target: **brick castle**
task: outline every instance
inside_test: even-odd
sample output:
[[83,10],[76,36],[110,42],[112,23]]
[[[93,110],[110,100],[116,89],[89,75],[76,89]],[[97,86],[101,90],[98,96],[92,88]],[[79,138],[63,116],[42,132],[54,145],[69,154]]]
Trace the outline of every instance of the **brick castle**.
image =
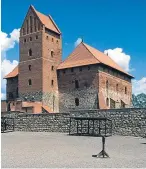
[[19,63],[17,67],[4,78],[7,80],[7,111],[19,111],[31,113],[40,113],[67,112],[71,110],[82,109],[100,109],[119,108],[130,107],[132,103],[132,87],[131,80],[133,76],[127,73],[108,56],[94,48],[82,42],[78,45],[70,55],[62,63],[62,34],[50,15],[48,16],[39,12],[32,6],[30,6],[23,23],[20,32]]

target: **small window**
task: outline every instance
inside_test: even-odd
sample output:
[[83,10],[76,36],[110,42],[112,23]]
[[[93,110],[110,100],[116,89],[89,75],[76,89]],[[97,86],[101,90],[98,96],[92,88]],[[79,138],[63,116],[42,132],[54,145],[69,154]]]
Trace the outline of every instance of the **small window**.
[[125,94],[127,94],[127,87],[125,87]]
[[75,69],[71,68],[71,72],[74,72],[74,70]]
[[79,99],[77,98],[75,98],[75,105],[78,106],[79,106]]
[[90,66],[88,66],[88,70],[90,70]]
[[49,37],[47,35],[46,37],[47,41]]
[[66,72],[64,68],[63,72],[65,75]]
[[52,50],[51,52],[51,57],[55,56],[54,55],[54,52]]
[[52,39],[52,43],[54,41],[53,37]]
[[32,82],[30,78],[28,81],[28,85],[32,85]]
[[116,90],[118,93],[118,84],[116,84]]
[[32,41],[32,37],[30,37],[29,40]]
[[54,70],[54,66],[52,66],[51,68],[52,72]]
[[106,105],[109,106],[109,98],[107,98],[106,101]]
[[58,40],[56,42],[58,45]]
[[32,50],[30,48],[28,54],[30,56],[32,56]]
[[51,83],[52,87],[54,84],[54,80],[52,80]]
[[36,35],[36,39],[38,39],[38,35]]
[[82,67],[79,67],[79,71],[82,71]]
[[26,39],[24,39],[24,43],[26,43]]
[[31,65],[27,66],[29,67],[29,71],[31,71]]
[[78,80],[75,80],[75,88],[79,88],[79,84]]

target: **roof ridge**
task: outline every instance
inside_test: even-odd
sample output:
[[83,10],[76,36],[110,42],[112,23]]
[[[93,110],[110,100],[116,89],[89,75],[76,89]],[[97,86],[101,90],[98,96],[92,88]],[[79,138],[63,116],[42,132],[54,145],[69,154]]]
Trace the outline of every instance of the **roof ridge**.
[[59,65],[60,65],[70,58],[71,55],[74,51],[81,43],[80,44],[76,46],[73,50],[67,57],[64,61],[61,62],[58,66],[59,68]]
[[87,45],[91,47],[91,46],[83,42],[80,43],[84,43],[83,44],[89,52],[93,55],[96,60],[98,60],[101,64],[101,61],[96,58],[94,54],[90,51],[86,45]]
[[60,29],[58,27],[54,21],[50,14],[45,16],[49,17],[52,22],[58,31],[61,33]]

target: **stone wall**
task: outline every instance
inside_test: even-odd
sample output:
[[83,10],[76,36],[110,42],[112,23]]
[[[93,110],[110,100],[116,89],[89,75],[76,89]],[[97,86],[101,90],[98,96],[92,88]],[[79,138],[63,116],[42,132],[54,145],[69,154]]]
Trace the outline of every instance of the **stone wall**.
[[146,136],[146,108],[135,108],[127,109],[119,109],[99,110],[87,110],[73,111],[69,113],[62,113],[42,114],[31,114],[17,113],[19,112],[14,113],[14,111],[11,116],[9,112],[9,116],[14,117],[15,119],[15,130],[18,131],[35,131],[56,132],[63,132],[68,133],[69,129],[69,124],[70,116],[73,117],[77,117],[75,116],[82,117],[107,117],[107,118],[112,120],[112,132],[115,136],[116,135],[135,136],[144,137]]

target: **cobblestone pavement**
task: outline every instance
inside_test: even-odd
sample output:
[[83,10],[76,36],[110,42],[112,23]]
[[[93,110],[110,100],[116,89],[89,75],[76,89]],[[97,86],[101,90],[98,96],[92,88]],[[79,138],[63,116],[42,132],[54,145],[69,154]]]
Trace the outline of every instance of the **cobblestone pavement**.
[[105,159],[92,157],[93,154],[98,154],[101,150],[101,138],[94,137],[80,136],[70,136],[64,133],[59,133],[37,132],[12,132],[8,133],[2,133],[1,137],[2,145],[1,156],[2,168],[39,168],[66,167],[70,168],[75,167],[94,168],[94,167],[98,168],[107,167],[111,168],[112,167],[116,168],[120,167],[125,168],[136,168],[140,167],[142,168],[146,168],[146,139],[142,138],[126,136],[113,136],[106,139],[106,150],[110,157]]

